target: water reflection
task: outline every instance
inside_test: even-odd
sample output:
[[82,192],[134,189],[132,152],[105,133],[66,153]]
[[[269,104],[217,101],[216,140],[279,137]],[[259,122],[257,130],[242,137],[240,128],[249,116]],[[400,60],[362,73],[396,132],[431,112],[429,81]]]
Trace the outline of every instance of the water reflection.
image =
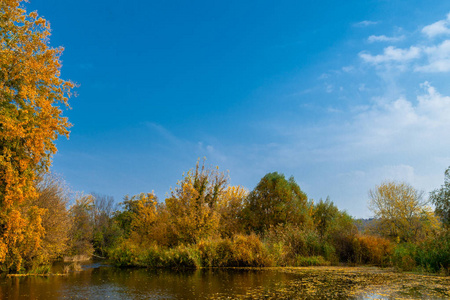
[[[0,279],[0,299],[164,299],[314,299],[450,299],[450,277],[430,276],[395,272],[373,268],[328,267],[265,269],[261,270],[251,269],[217,269],[191,270],[180,272],[164,270],[129,269],[119,269],[96,263],[83,265],[83,271],[70,273],[64,276],[34,277],[17,277]],[[64,269],[62,265],[55,265],[55,272]]]
[[119,269],[106,266],[94,267],[86,264],[81,272],[73,272],[65,276],[35,277],[19,277],[2,279],[0,286],[0,299],[122,299],[205,299],[213,296],[230,297],[237,294],[245,294],[249,288],[257,286],[269,286],[277,282],[283,281],[293,277],[293,275],[272,271],[226,269],[193,270],[180,272],[163,270],[129,269]]

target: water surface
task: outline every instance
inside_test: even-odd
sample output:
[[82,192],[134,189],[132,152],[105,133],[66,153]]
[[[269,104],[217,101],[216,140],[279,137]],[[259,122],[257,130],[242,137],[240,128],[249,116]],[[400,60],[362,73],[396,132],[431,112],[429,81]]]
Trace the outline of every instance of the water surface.
[[121,269],[97,263],[83,265],[83,271],[71,272],[67,275],[41,277],[35,276],[6,278],[0,279],[0,299],[170,299],[338,299],[450,299],[450,278],[446,277],[400,273],[372,268],[325,267],[307,268],[230,269],[210,269],[178,271],[137,269]]

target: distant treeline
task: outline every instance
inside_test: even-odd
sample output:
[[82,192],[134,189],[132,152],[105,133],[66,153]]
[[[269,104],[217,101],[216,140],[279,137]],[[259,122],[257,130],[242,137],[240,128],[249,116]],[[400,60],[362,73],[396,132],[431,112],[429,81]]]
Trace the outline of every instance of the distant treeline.
[[[67,209],[68,196],[61,182],[49,176],[40,179],[37,184],[39,196],[33,204],[46,209],[42,223],[45,233],[41,247],[42,257],[39,262],[43,264],[67,256],[89,257],[93,255],[109,258],[112,263],[122,267],[133,266],[157,268],[251,267],[333,265],[342,263],[363,265],[393,266],[401,270],[413,270],[448,273],[450,264],[450,237],[448,229],[448,203],[445,197],[446,185],[431,194],[431,199],[436,205],[436,212],[426,205],[420,193],[406,183],[386,182],[369,192],[369,206],[377,217],[369,222],[354,219],[344,211],[339,210],[330,199],[315,201],[309,199],[292,177],[287,179],[277,172],[266,174],[251,192],[240,186],[229,186],[228,176],[215,168],[207,168],[202,164],[197,163],[196,167],[186,174],[164,202],[159,201],[153,193],[144,193],[130,197],[126,196],[117,208],[112,197],[94,194],[79,196],[74,204]],[[29,266],[37,266],[30,260]]]

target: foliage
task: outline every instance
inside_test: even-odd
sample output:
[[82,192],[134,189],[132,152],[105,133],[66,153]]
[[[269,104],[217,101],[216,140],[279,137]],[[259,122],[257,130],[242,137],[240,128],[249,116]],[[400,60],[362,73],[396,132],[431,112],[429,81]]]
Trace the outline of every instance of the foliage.
[[311,266],[326,266],[330,265],[330,262],[325,260],[324,257],[320,256],[312,256],[308,257],[298,256],[296,259],[295,266],[300,266],[298,267],[304,266],[302,267]]
[[246,200],[243,214],[247,225],[247,229],[251,232],[261,233],[273,226],[288,223],[298,225],[306,224],[309,218],[308,209],[307,197],[292,177],[286,180],[283,174],[273,172],[265,175],[261,180],[253,191],[252,190]]
[[314,207],[313,217],[314,223],[318,232],[321,237],[323,237],[330,232],[333,227],[339,214],[339,210],[329,198],[328,196],[325,202],[321,198],[319,202]]
[[402,243],[397,245],[396,244],[392,257],[392,262],[395,267],[400,270],[405,271],[411,271],[415,269],[417,264],[416,261],[418,246],[412,243]]
[[354,249],[353,240],[358,232],[354,219],[344,211],[340,211],[328,197],[327,197],[326,201],[320,200],[314,207],[313,218],[314,224],[324,244],[328,244],[333,248],[335,257],[331,258],[334,261],[340,260],[346,262],[352,261],[354,256]]
[[264,244],[261,241],[256,234],[244,235],[239,234],[233,237],[233,266],[238,267],[257,267],[272,266],[273,263]]
[[69,235],[71,227],[71,222],[68,209],[69,196],[69,192],[63,180],[53,175],[46,175],[38,178],[36,183],[39,196],[31,201],[31,205],[45,210],[45,212],[42,216],[42,225],[44,229],[44,235],[42,239],[42,249],[41,247],[43,263],[44,262],[48,263],[57,258],[60,258],[67,250],[69,246]]
[[214,235],[218,229],[220,217],[216,209],[221,198],[226,191],[227,179],[225,175],[216,169],[206,169],[203,164],[201,168],[198,162],[194,171],[189,171],[176,189],[172,191],[170,197],[165,199],[165,207],[167,211],[172,234],[179,243],[194,243],[200,239]]
[[248,194],[247,190],[240,186],[228,186],[217,202],[216,210],[220,217],[219,224],[219,232],[222,237],[230,237],[235,234],[243,232],[243,222],[242,217],[244,205],[244,201]]
[[91,217],[91,213],[94,207],[94,199],[92,195],[87,195],[85,196],[80,196],[76,199],[76,203],[72,205],[69,211],[71,217],[72,223],[70,234],[70,248],[68,252],[69,255],[84,255],[91,257],[94,251],[92,243],[93,237],[93,221]]
[[442,272],[447,275],[450,275],[450,232],[447,230],[442,232],[435,237],[429,239],[420,244],[417,250],[417,254],[416,261],[421,267],[427,271],[432,272]]
[[368,264],[382,266],[388,266],[390,263],[390,258],[392,254],[393,250],[393,244],[388,240],[384,238],[375,236],[367,235],[356,235],[353,240],[354,262],[358,264]]
[[378,186],[373,190],[369,191],[370,200],[369,201],[369,208],[375,213],[375,217],[378,218],[378,225],[376,231],[389,238],[395,241],[404,242],[410,242],[422,240],[428,235],[433,233],[438,227],[438,222],[431,210],[422,199],[423,193],[418,191],[408,184],[404,183],[386,182]]
[[93,206],[90,212],[93,225],[93,241],[92,241],[95,252],[99,255],[104,256],[107,254],[107,249],[113,246],[122,234],[122,231],[117,223],[114,219],[113,216],[115,210],[115,206],[114,198],[110,196],[95,194],[97,193],[92,193],[93,201]]
[[28,203],[38,196],[34,184],[37,174],[48,171],[51,157],[56,151],[54,140],[60,135],[68,136],[70,123],[62,115],[61,106],[68,106],[68,100],[73,84],[60,78],[60,58],[63,48],[49,48],[48,41],[50,33],[49,23],[35,12],[27,13],[19,0],[5,0],[0,2],[0,153],[0,267],[6,271],[17,272],[24,267],[23,262],[35,258],[41,250],[44,229],[41,223],[45,210]]
[[279,225],[271,228],[266,232],[265,241],[277,264],[281,266],[289,266],[296,265],[298,257],[322,256],[329,260],[335,260],[335,250],[333,246],[327,242],[322,240],[317,232],[312,229],[303,229],[293,225],[288,224],[286,225]]
[[111,250],[109,256],[115,265],[121,267],[127,267],[132,266],[136,267],[159,268],[184,269],[187,268],[198,268],[200,267],[196,253],[191,249],[182,245],[174,248],[162,248],[155,245],[145,248],[139,247],[135,244],[126,242],[121,244],[119,247]]
[[139,247],[130,240],[125,241],[115,248],[110,251],[110,257],[116,266],[131,266],[155,268],[170,268],[174,269],[185,268],[216,267],[255,267],[272,266],[273,262],[265,246],[256,235],[237,235],[232,238],[207,239],[198,241],[198,243],[186,246],[181,244],[175,247],[161,247],[153,244],[147,247]]
[[450,227],[450,166],[445,172],[445,176],[444,185],[442,185],[440,189],[433,190],[430,194],[430,198],[431,202],[435,205],[435,212],[440,218],[442,222],[446,227]]
[[352,261],[353,256],[354,252],[353,245],[353,241],[354,237],[358,234],[358,230],[355,224],[355,220],[349,215],[345,212],[339,212],[337,216],[332,224],[333,226],[329,229],[328,234],[326,237],[327,241],[334,247],[337,259],[344,262],[348,262]]
[[[157,202],[156,196],[152,193],[143,193],[129,197],[128,195],[124,197],[124,201],[118,204],[123,207],[123,211],[115,211],[115,219],[119,225],[124,231],[126,235],[129,235],[132,229],[136,227],[136,223],[133,224],[133,222],[143,222],[143,219],[150,217],[150,221],[154,221],[154,214],[155,206]],[[139,215],[144,208],[145,210],[144,215],[140,216]],[[139,217],[140,221],[134,221]]]

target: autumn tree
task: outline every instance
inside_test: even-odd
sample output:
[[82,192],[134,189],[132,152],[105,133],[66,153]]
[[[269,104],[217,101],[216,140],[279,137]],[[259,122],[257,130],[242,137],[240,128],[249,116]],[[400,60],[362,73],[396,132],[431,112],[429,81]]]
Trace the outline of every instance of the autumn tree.
[[307,198],[306,194],[301,190],[299,186],[292,177],[287,180],[283,174],[273,172],[265,175],[260,181],[254,190],[251,191],[245,202],[244,216],[249,230],[261,233],[271,226],[275,226],[281,224],[286,224],[301,225],[306,223],[309,218]]
[[153,234],[156,228],[155,228],[158,215],[158,202],[154,193],[141,193],[130,198],[126,196],[124,202],[128,209],[124,212],[129,214],[130,239],[138,244],[147,243],[151,243],[154,239]]
[[248,195],[248,191],[244,188],[240,186],[229,186],[222,194],[217,204],[216,211],[218,212],[220,220],[219,221],[219,231],[223,237],[231,237],[234,235],[243,231],[243,217],[244,201]]
[[54,175],[48,175],[37,177],[36,186],[39,196],[31,201],[30,205],[38,207],[46,211],[42,216],[42,225],[44,229],[44,233],[41,244],[42,262],[49,262],[62,256],[67,250],[69,246],[69,237],[71,225],[68,208],[70,196],[67,187],[62,179]]
[[165,207],[167,211],[172,232],[179,242],[189,243],[193,243],[200,239],[216,233],[218,228],[220,216],[216,210],[219,202],[226,190],[228,182],[227,176],[216,168],[206,168],[203,162],[202,166],[197,162],[196,168],[188,172],[183,179],[171,193],[170,197],[165,200]]
[[423,192],[418,191],[410,185],[406,183],[384,182],[373,190],[369,190],[369,208],[375,215],[378,220],[378,222],[375,230],[379,233],[398,242],[414,242],[423,239],[437,227],[437,221],[431,210],[423,199]]
[[53,48],[49,46],[50,24],[35,12],[27,13],[21,0],[1,0],[0,5],[0,262],[2,270],[15,272],[22,269],[25,256],[30,259],[40,251],[43,232],[41,216],[45,213],[44,209],[28,205],[27,201],[38,196],[34,183],[37,174],[47,172],[50,164],[51,156],[57,151],[54,142],[59,135],[68,136],[70,123],[62,115],[61,107],[68,106],[68,100],[73,84],[60,78],[62,48]]
[[450,166],[445,172],[445,176],[444,183],[439,190],[437,189],[431,192],[430,197],[431,202],[435,205],[435,212],[440,218],[442,222],[446,227],[450,227]]

